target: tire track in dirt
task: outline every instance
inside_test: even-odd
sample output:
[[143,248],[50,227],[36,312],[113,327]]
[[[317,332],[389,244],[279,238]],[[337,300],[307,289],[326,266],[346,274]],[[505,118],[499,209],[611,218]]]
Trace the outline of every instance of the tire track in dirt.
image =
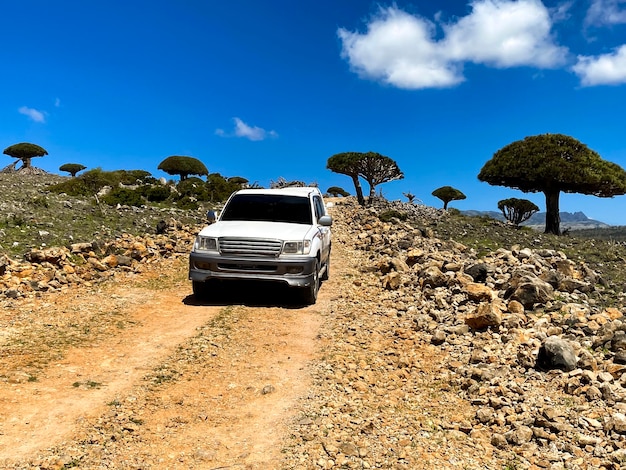
[[[89,346],[69,349],[61,361],[55,361],[32,382],[0,383],[0,460],[20,458],[55,444],[71,433],[77,420],[98,414],[109,401],[139,380],[164,357],[171,353],[177,344],[194,333],[196,329],[219,313],[220,307],[193,309],[183,303],[179,292],[162,292],[121,286],[109,294],[138,305],[128,312],[128,317],[134,325],[113,336]],[[79,302],[107,301],[87,296],[81,296]]]
[[[318,334],[324,315],[330,311],[331,298],[339,287],[332,279],[323,283],[316,306],[301,307],[293,304],[292,293],[284,290],[261,287],[250,291],[244,285],[212,305],[196,304],[187,281],[183,281],[185,266],[179,263],[173,267],[162,267],[158,276],[174,279],[169,287],[149,288],[139,280],[133,283],[115,282],[101,293],[85,292],[46,304],[51,318],[60,313],[110,309],[114,306],[124,319],[126,327],[97,337],[94,342],[65,350],[62,358],[51,362],[38,374],[36,381],[0,381],[0,463],[2,467],[26,469],[58,465],[84,468],[127,468],[131,462],[144,468],[210,468],[228,466],[255,469],[280,467],[282,442],[297,399],[306,395],[310,382],[307,366],[315,357],[318,345]],[[154,381],[155,373],[169,367],[177,369],[178,376],[174,380]],[[210,337],[210,348],[198,355],[193,342]],[[16,372],[0,370],[0,379]]]

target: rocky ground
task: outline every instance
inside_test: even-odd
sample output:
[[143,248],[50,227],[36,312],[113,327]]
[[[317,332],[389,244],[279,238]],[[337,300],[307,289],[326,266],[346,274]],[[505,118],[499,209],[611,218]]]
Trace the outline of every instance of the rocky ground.
[[[379,217],[390,206],[365,210],[346,203],[341,211],[353,228],[337,234],[343,243],[355,246],[354,264],[359,266],[346,289],[333,303],[333,321],[326,323],[325,359],[316,366],[316,388],[305,405],[306,418],[299,427],[291,462],[314,461],[321,468],[511,468],[588,469],[626,467],[626,369],[623,296],[610,308],[591,298],[593,291],[604,290],[602,277],[583,263],[575,263],[558,250],[514,246],[480,256],[460,243],[432,237],[432,233],[396,219],[384,224]],[[446,216],[425,208],[403,208],[429,219]]]
[[[281,411],[281,442],[269,440],[271,450],[281,449],[281,460],[242,457],[243,451],[228,460],[216,460],[204,446],[185,454],[184,460],[158,460],[158,442],[168,445],[166,429],[182,433],[189,416],[169,417],[168,425],[145,433],[146,406],[153,415],[173,405],[146,387],[113,404],[110,410],[85,421],[79,435],[9,468],[284,468],[295,469],[368,468],[609,469],[626,468],[626,326],[622,281],[615,279],[623,265],[622,253],[610,245],[584,245],[591,251],[587,259],[572,249],[578,242],[519,232],[500,224],[486,223],[492,241],[501,236],[500,247],[491,249],[489,240],[471,240],[462,232],[471,226],[465,221],[453,223],[449,214],[422,206],[383,202],[364,209],[348,199],[338,201],[332,212],[335,219],[331,281],[322,288],[323,299],[318,310],[304,312],[316,340],[306,366],[297,377],[306,387],[297,390],[299,399]],[[105,243],[32,248],[22,260],[6,256],[0,266],[1,306],[17,313],[22,305],[98,284],[113,285],[133,273],[140,274],[152,266],[181,271],[173,277],[184,278],[184,264],[164,261],[184,258],[197,227],[171,221],[164,235],[125,235]],[[195,340],[178,345],[174,382],[183,385],[175,395],[183,394],[185,381],[206,374],[207,361],[199,359],[198,350],[220,346],[220,338],[229,337],[230,364],[239,362],[254,335],[252,328],[268,313],[274,319],[282,317],[298,331],[297,319],[286,310],[236,310],[218,335],[207,323]],[[22,386],[37,374],[37,365],[24,363],[10,374],[0,371],[4,383]],[[14,343],[4,341],[1,352],[4,365],[17,356]],[[243,421],[247,412],[241,403],[242,412],[221,410]],[[270,337],[278,324],[261,326],[264,336]],[[244,318],[255,318],[240,335]],[[250,388],[262,394],[265,387],[260,383]],[[191,395],[186,403],[202,401],[201,396]],[[160,365],[147,377],[159,377]],[[7,322],[3,334],[12,337]],[[255,393],[240,400],[257,400]],[[13,329],[21,323],[13,316]]]

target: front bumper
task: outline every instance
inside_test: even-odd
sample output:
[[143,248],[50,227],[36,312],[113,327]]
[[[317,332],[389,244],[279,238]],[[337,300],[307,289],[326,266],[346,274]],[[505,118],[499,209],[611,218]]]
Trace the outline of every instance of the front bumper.
[[222,280],[251,280],[281,282],[287,284],[291,287],[308,287],[314,282],[315,274],[316,258],[307,257],[293,258],[259,258],[225,257],[218,254],[192,251],[189,260],[189,279],[198,282],[205,282],[213,279]]

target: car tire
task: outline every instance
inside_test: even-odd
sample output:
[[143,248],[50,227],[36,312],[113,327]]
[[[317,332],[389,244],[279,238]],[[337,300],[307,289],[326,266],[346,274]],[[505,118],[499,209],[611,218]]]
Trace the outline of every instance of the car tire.
[[313,280],[310,285],[302,289],[302,299],[305,305],[312,305],[316,303],[317,298],[320,284],[320,280],[319,271],[320,271],[319,260],[317,260],[315,264]]
[[192,281],[192,288],[195,298],[199,300],[203,300],[207,299],[209,293],[208,284],[207,282],[197,281]]
[[330,256],[329,256],[326,263],[324,272],[321,277],[321,281],[326,281],[329,279],[330,275]]

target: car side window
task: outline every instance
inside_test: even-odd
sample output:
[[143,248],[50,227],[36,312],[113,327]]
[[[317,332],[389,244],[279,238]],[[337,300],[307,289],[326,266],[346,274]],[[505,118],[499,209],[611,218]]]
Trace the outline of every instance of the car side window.
[[322,201],[318,196],[314,196],[314,204],[316,216],[317,221],[318,220],[323,216],[325,215],[325,212]]

